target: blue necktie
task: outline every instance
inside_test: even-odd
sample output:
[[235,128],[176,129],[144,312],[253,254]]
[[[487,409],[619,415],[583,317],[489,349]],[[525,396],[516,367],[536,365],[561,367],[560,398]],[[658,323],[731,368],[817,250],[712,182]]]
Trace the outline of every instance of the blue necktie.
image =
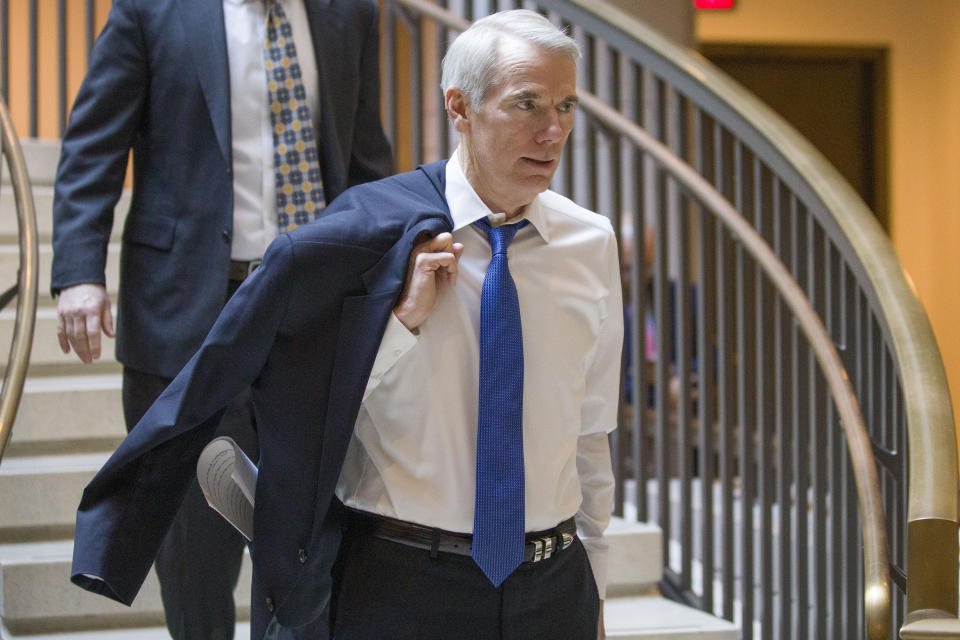
[[525,540],[522,414],[523,384],[523,351],[521,321],[517,292],[507,264],[507,249],[517,231],[528,223],[525,219],[519,223],[492,228],[484,218],[474,224],[486,232],[493,253],[482,286],[481,305],[479,389],[475,514],[471,557],[495,586],[499,586],[522,562]]

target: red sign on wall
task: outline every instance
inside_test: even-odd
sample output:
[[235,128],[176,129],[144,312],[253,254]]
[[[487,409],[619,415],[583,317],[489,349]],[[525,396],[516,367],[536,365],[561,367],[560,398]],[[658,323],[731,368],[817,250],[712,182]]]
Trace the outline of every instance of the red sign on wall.
[[734,0],[694,0],[695,8],[700,9],[732,9],[734,5]]

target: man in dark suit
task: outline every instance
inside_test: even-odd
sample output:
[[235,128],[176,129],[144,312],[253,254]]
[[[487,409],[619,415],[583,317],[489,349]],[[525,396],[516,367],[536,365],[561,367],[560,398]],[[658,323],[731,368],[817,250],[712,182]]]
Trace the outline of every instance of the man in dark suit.
[[[130,149],[134,158],[132,203],[124,227],[121,253],[116,354],[124,369],[123,409],[129,430],[198,348],[226,301],[259,262],[267,245],[278,233],[314,216],[348,186],[389,175],[393,161],[379,119],[378,10],[374,0],[116,0],[91,56],[89,69],[72,110],[56,181],[52,292],[58,296],[59,338],[65,353],[72,348],[85,363],[100,357],[101,333],[114,336],[111,303],[105,288],[105,266],[114,208],[122,190]],[[235,621],[233,595],[243,551],[243,539],[208,508],[194,482],[182,509],[156,561],[169,628],[176,639],[232,638]],[[277,153],[293,119],[309,131],[316,148],[299,159],[312,164],[303,174],[314,183],[305,198],[310,210],[287,213],[281,168],[288,156]],[[221,426],[256,456],[256,444],[247,392],[238,388]],[[290,92],[300,102],[291,119],[270,120],[275,104],[285,97],[269,82],[274,66],[289,70]]]
[[[556,637],[585,640],[603,636],[600,608],[605,577],[604,529],[611,514],[613,483],[607,434],[615,425],[622,337],[622,309],[615,237],[609,221],[547,190],[573,123],[578,46],[537,13],[516,10],[481,20],[456,40],[444,62],[446,110],[462,138],[454,158],[346,191],[319,220],[276,238],[260,266],[229,301],[203,344],[84,491],[77,518],[72,581],[89,590],[130,604],[191,481],[200,452],[214,434],[219,414],[237,392],[250,384],[260,450],[250,551],[253,563],[251,637],[323,639],[329,614],[338,640]],[[447,530],[448,518],[471,520],[474,494],[480,495],[482,404],[488,396],[514,397],[519,389],[523,397],[524,478],[530,499],[509,520],[511,557],[502,563],[497,538],[485,541],[494,554],[494,567],[471,553],[473,524]],[[502,277],[508,251],[487,241],[515,222],[510,250],[523,323],[524,366],[501,369],[505,377],[478,385],[477,352],[485,352],[481,316],[492,308],[480,297],[480,280]],[[494,343],[493,353],[513,357]]]

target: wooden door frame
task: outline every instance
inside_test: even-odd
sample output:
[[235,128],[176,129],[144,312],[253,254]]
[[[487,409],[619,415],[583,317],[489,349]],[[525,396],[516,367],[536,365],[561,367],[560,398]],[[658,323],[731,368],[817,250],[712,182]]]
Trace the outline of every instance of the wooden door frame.
[[699,51],[709,59],[725,58],[733,60],[757,60],[767,62],[781,60],[809,62],[814,61],[868,64],[872,82],[871,89],[873,108],[863,115],[872,134],[872,149],[868,156],[873,177],[872,208],[882,227],[889,232],[889,101],[888,88],[889,66],[889,49],[884,46],[858,46],[811,44],[770,44],[715,42],[700,42]]

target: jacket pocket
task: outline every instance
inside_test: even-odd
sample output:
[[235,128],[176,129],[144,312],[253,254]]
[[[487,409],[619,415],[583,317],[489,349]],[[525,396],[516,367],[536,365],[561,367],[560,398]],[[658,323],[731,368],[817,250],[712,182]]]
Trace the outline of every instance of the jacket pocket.
[[143,245],[161,250],[168,251],[172,248],[177,224],[177,220],[169,217],[153,215],[149,216],[140,216],[134,215],[129,218],[125,228],[123,237],[125,242]]

